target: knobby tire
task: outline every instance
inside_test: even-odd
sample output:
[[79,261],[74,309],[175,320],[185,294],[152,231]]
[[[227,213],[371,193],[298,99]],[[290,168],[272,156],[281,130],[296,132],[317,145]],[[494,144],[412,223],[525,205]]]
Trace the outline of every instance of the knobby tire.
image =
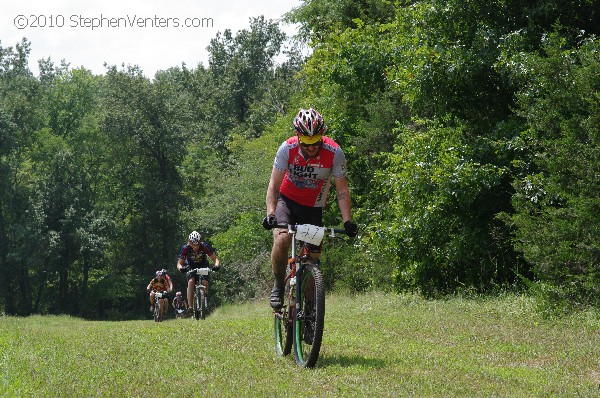
[[197,288],[194,294],[194,316],[196,320],[199,320],[201,315],[200,311],[201,289]]
[[293,341],[293,304],[290,304],[290,284],[288,279],[285,289],[283,303],[282,307],[279,311],[275,311],[274,316],[275,349],[278,356],[288,356],[291,352]]
[[162,310],[160,302],[158,299],[155,299],[154,312],[154,318],[155,322],[161,322],[161,310]]
[[204,290],[200,290],[200,319],[205,319],[206,315],[207,308],[206,307],[206,299],[205,292]]
[[316,364],[320,350],[324,328],[325,298],[323,279],[319,268],[315,263],[304,265],[300,275],[297,274],[297,281],[300,285],[300,293],[296,300],[294,316],[293,329],[294,356],[296,361],[299,365],[307,368],[311,368]]

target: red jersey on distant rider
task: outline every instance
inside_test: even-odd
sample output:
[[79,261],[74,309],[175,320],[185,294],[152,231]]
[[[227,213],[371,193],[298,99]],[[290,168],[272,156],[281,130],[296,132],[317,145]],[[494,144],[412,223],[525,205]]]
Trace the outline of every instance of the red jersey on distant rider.
[[161,292],[163,291],[167,291],[169,286],[167,279],[162,277],[158,277],[160,278],[155,278],[150,282],[151,288],[153,291],[157,291]]

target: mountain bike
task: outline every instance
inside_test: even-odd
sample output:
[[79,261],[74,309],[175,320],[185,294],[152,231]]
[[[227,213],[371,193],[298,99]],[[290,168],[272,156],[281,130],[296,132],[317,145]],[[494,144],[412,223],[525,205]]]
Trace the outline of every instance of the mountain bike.
[[319,246],[324,236],[334,237],[338,234],[346,234],[345,229],[340,229],[303,224],[294,225],[288,224],[278,224],[275,228],[285,229],[282,233],[288,233],[292,239],[289,259],[286,272],[283,304],[280,309],[274,309],[274,327],[275,349],[278,356],[285,356],[290,354],[293,346],[294,358],[297,364],[303,367],[309,368],[315,365],[319,355],[324,328],[325,300],[324,284],[319,261],[311,257],[308,243]]
[[153,313],[155,322],[161,322],[165,318],[168,304],[168,292],[164,291],[154,291],[154,306]]
[[196,282],[194,291],[193,304],[193,313],[196,320],[205,319],[207,312],[208,302],[206,290],[206,287],[201,284],[202,276],[207,276],[211,272],[211,268],[206,267],[204,268],[198,268],[188,271],[196,274]]
[[185,318],[186,317],[187,307],[184,303],[183,299],[180,298],[179,302],[177,303],[175,298],[173,301],[173,307],[175,311],[176,320],[177,319]]

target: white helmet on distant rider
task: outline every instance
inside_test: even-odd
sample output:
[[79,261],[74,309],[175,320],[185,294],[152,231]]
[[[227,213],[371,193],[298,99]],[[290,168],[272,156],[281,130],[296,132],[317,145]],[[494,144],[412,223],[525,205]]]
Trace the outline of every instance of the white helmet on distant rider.
[[188,240],[189,240],[190,243],[197,244],[201,241],[201,235],[199,232],[195,231],[193,231],[189,236]]

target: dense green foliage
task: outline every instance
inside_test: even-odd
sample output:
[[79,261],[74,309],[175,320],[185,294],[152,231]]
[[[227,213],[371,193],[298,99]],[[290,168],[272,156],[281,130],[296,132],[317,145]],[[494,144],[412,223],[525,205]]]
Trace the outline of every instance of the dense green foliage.
[[[362,2],[309,1],[289,17],[300,24],[315,50],[303,69],[313,100],[330,118],[334,135],[352,155],[350,166],[364,231],[360,243],[372,262],[391,270],[394,286],[399,290],[413,289],[428,295],[464,290],[490,291],[522,281],[542,281],[541,290],[550,293],[555,301],[598,305],[600,236],[597,226],[598,173],[597,140],[598,84],[594,74],[600,63],[597,42],[599,16],[595,2],[546,1],[529,4],[513,1],[480,2],[476,1]],[[545,200],[536,201],[543,191]]]
[[[355,219],[362,229],[357,239],[328,246],[323,258],[328,289],[417,291],[428,296],[464,291],[489,292],[526,285],[553,305],[599,305],[600,273],[600,80],[599,17],[595,1],[489,2],[471,1],[306,0],[286,17],[300,26],[299,40],[289,42],[276,23],[257,16],[246,30],[221,32],[210,42],[208,66],[170,68],[148,79],[138,67],[109,67],[103,76],[42,60],[37,78],[27,67],[30,44],[26,39],[12,47],[0,47],[0,268],[6,280],[0,303],[8,314],[65,313],[91,318],[140,316],[146,299],[143,289],[156,268],[174,269],[178,249],[192,229],[202,230],[217,249],[225,267],[214,279],[216,300],[233,301],[263,295],[271,281],[269,262],[270,234],[259,227],[272,160],[279,143],[291,134],[290,121],[298,108],[313,106],[324,115],[331,135],[343,148],[348,159]],[[326,210],[326,224],[339,225],[339,213],[333,201]],[[174,274],[176,285],[183,286],[183,277]]]

